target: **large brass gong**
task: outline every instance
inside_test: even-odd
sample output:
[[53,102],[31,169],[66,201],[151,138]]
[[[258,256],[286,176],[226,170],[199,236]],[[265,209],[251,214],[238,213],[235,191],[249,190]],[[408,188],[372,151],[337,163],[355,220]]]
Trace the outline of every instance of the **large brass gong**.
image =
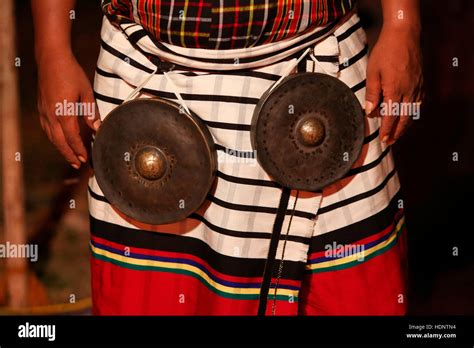
[[180,111],[178,104],[162,99],[155,98],[134,100],[123,104],[112,111],[103,122],[96,136],[93,146],[93,163],[96,179],[107,200],[115,207],[126,215],[138,221],[153,224],[164,224],[182,220],[198,209],[211,189],[217,164],[214,142],[209,131],[200,118],[193,114],[189,115]]

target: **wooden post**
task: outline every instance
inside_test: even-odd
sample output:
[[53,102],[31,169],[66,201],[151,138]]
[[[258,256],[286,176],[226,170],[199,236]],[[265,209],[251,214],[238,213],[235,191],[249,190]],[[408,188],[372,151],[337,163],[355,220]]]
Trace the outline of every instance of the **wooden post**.
[[[0,0],[0,113],[2,128],[2,157],[4,225],[4,240],[14,246],[26,244],[24,204],[24,194],[23,171],[19,119],[18,86],[16,60],[16,42],[14,12],[14,0]],[[7,258],[5,266],[7,279],[7,293],[10,306],[16,308],[26,305],[27,297],[28,261],[24,258]]]

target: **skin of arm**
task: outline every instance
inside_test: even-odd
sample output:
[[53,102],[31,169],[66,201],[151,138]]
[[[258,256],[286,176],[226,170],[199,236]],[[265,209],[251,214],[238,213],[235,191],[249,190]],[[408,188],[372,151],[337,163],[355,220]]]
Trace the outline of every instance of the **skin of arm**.
[[[84,120],[91,129],[97,130],[100,124],[100,120],[96,106],[91,85],[85,73],[73,55],[70,36],[72,23],[70,13],[74,8],[76,0],[31,0],[35,34],[35,54],[38,67],[38,107],[40,118],[40,124],[50,140],[73,167],[78,169],[82,163],[86,163],[88,156],[87,151],[80,136],[79,119]],[[70,115],[58,114],[58,104],[71,103],[92,103],[94,108],[95,112],[89,115]]]
[[[420,46],[420,37],[421,27],[420,23],[419,0],[381,0],[383,15],[383,26],[379,37],[370,54],[367,69],[366,96],[366,114],[371,117],[380,115],[379,103],[383,101],[385,103],[414,103],[421,102],[423,95],[422,57]],[[382,117],[380,136],[383,141],[390,145],[394,143],[406,130],[413,120],[409,115],[390,115]]]

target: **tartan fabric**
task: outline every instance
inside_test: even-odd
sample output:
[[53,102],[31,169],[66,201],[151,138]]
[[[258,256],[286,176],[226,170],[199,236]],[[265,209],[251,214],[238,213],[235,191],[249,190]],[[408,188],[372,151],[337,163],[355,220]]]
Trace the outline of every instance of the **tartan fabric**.
[[191,48],[220,49],[233,49],[251,47],[267,43],[280,41],[294,36],[310,28],[321,27],[334,22],[343,16],[354,6],[355,0],[102,0],[102,11],[115,23],[130,21],[141,24],[148,33],[158,40],[169,44]]

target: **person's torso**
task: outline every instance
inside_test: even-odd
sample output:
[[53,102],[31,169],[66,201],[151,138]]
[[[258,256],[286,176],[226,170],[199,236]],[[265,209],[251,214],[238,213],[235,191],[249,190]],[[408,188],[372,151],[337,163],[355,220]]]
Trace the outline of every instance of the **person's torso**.
[[315,27],[324,26],[339,19],[354,7],[355,0],[102,0],[103,11],[112,21],[129,20],[141,24],[147,32],[159,41],[175,45],[192,48],[219,49],[235,49],[256,46],[289,38]]

